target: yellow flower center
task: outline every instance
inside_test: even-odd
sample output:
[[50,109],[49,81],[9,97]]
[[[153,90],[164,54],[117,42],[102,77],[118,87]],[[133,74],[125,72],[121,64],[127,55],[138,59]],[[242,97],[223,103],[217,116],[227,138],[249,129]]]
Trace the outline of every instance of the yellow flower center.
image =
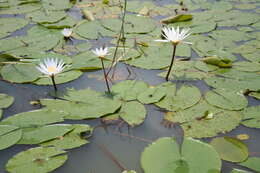
[[52,73],[56,72],[56,67],[54,66],[50,66],[47,68],[48,72]]

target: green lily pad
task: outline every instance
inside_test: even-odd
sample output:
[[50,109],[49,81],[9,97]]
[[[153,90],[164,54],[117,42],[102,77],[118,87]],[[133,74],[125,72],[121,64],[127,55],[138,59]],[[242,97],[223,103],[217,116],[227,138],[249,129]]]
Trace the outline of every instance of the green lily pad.
[[30,12],[38,10],[42,8],[41,4],[39,3],[31,3],[27,4],[23,4],[15,6],[9,7],[11,8],[1,9],[0,14],[21,14]]
[[26,127],[30,127],[41,126],[54,123],[60,122],[64,121],[63,117],[67,115],[64,111],[60,111],[50,110],[44,108],[42,109],[25,112],[19,113],[2,120],[0,124],[14,125],[15,126],[23,128]]
[[2,29],[1,28],[0,34],[0,38],[7,36],[13,32],[22,28],[28,24],[29,22],[27,20],[20,18],[1,18],[0,21],[0,25]]
[[221,108],[229,110],[241,110],[247,107],[248,102],[244,95],[240,93],[239,92],[222,89],[214,89],[216,90],[209,91],[206,93],[205,98],[208,103]]
[[[154,22],[155,21],[148,17],[137,16],[135,15],[126,15],[125,18],[124,32],[127,34],[132,33],[138,33],[142,34],[151,32],[152,31],[156,28],[156,26]],[[102,25],[106,28],[114,32],[119,33],[121,24],[121,20],[120,19],[116,19],[110,18],[112,19],[105,19],[101,20]]]
[[[169,44],[163,44],[159,46],[150,46],[147,48],[145,48],[143,49],[144,53],[139,57],[133,58],[126,61],[126,63],[131,65],[145,69],[162,69],[167,67],[170,65],[172,54],[172,46]],[[178,45],[176,52],[176,56],[186,57],[190,57],[191,53],[191,50],[189,46],[183,44],[179,46]]]
[[48,28],[55,29],[70,28],[72,28],[75,24],[76,26],[76,20],[72,17],[68,16],[63,19],[55,23],[44,23],[43,25]]
[[211,36],[217,40],[222,40],[226,41],[224,40],[233,41],[242,41],[249,40],[249,36],[245,33],[240,31],[232,30],[215,30],[217,31],[213,31],[210,35]]
[[166,94],[166,92],[165,91],[160,89],[160,87],[150,87],[143,92],[139,94],[137,98],[138,100],[139,101],[144,104],[149,104],[157,102],[161,100]]
[[144,120],[146,116],[146,110],[144,106],[140,103],[136,101],[129,101],[131,102],[127,102],[123,103],[119,113],[120,117],[130,125],[133,126],[140,125]]
[[52,11],[65,10],[71,8],[73,6],[72,1],[55,0],[45,0],[43,1],[42,2],[43,7],[45,10],[49,10],[51,11],[54,10]]
[[260,110],[260,106],[251,106],[246,108],[242,111],[243,119],[241,123],[242,124],[248,127],[255,128],[260,128],[260,116],[259,114]]
[[67,14],[63,11],[34,11],[36,12],[29,13],[25,16],[33,21],[37,23],[54,23],[59,21],[65,18]]
[[[220,172],[221,166],[221,161],[217,153],[213,148],[213,147],[208,144],[189,138],[185,138],[180,152],[178,145],[174,139],[166,137],[159,139],[151,144],[147,147],[146,147],[141,156],[141,165],[145,173],[156,173],[161,172],[165,173],[180,172],[184,172],[195,173],[199,172],[201,173],[216,172]],[[198,160],[198,155],[200,156]]]
[[41,127],[33,128],[26,128],[22,129],[22,137],[18,144],[37,144],[54,139],[60,137],[69,132],[73,129],[70,125],[62,124],[56,124],[54,125],[49,125]]
[[[66,134],[65,135],[53,140],[45,142],[40,144],[42,146],[54,146],[58,148],[65,149],[70,149],[82,146],[83,145],[89,143],[86,139],[87,138],[91,136],[93,129],[89,125],[81,124],[74,124],[70,126],[74,129],[72,131]],[[88,136],[84,136],[85,133],[89,133],[89,135]]]
[[19,37],[8,37],[10,38],[2,39],[0,41],[0,51],[7,51],[11,50],[24,46],[24,42],[23,44],[21,40]]
[[253,98],[260,100],[260,92],[251,92],[250,91],[249,96],[255,97]]
[[[87,70],[94,70],[101,69],[102,67],[100,59],[94,55],[91,51],[87,51],[82,53],[81,53],[73,57],[72,62],[73,60],[72,67],[70,68],[74,69]],[[111,63],[109,62],[108,64],[107,61],[104,61],[105,66],[106,66]]]
[[239,140],[235,138],[227,137],[217,137],[219,138],[214,138],[210,143],[216,150],[219,154],[221,159],[232,162],[242,162],[247,159],[248,155],[249,155],[247,146],[242,142]]
[[238,61],[240,62],[235,62],[233,65],[234,68],[239,71],[252,72],[259,72],[260,70],[260,63],[255,63],[244,61]]
[[44,99],[40,101],[42,105],[47,107],[49,109],[59,111],[66,113],[65,119],[81,119],[98,118],[108,114],[112,114],[113,113],[121,107],[121,102],[117,100],[110,98],[103,93],[97,92],[90,89],[79,90],[77,91],[70,89],[72,90],[68,90],[67,95],[62,98],[66,100],[60,100]]
[[[56,84],[60,84],[69,82],[74,80],[80,77],[83,73],[84,72],[73,70],[69,71],[67,71],[59,74],[55,76],[55,80]],[[34,82],[34,84],[41,85],[52,85],[52,83],[51,78],[50,78],[46,76],[44,77],[42,77],[38,79],[38,80]]]
[[243,170],[238,169],[234,169],[229,173],[250,173],[250,172]]
[[260,163],[260,158],[258,157],[250,157],[244,162],[243,162],[239,164],[248,168],[257,172],[259,172],[260,170],[259,161]]
[[112,86],[112,93],[114,93],[116,97],[121,99],[125,101],[137,100],[138,95],[142,93],[148,89],[148,84],[142,81],[129,80],[125,80],[125,81],[120,82]]
[[184,135],[187,136],[196,138],[211,137],[218,135],[219,133],[223,133],[228,132],[232,130],[238,126],[242,118],[241,114],[239,112],[231,111],[227,111],[210,105],[203,100],[202,101],[192,107],[185,110],[181,110],[176,112],[167,113],[165,116],[165,120],[169,121],[173,123],[181,123],[181,125],[184,131]]
[[7,171],[11,173],[19,173],[30,172],[45,173],[50,172],[63,165],[67,159],[67,155],[63,155],[67,152],[57,149],[54,147],[44,147],[46,148],[40,147],[35,147],[37,148],[32,148],[28,150],[20,152],[13,157],[7,162],[6,167]]
[[87,39],[99,39],[97,38],[107,36],[111,36],[111,37],[115,35],[115,33],[106,29],[103,27],[101,25],[99,21],[95,20],[96,21],[84,21],[79,24],[75,29],[74,31],[80,36]]
[[5,125],[0,125],[0,139],[1,141],[0,146],[0,150],[2,150],[11,146],[15,144],[21,139],[22,135],[22,130],[15,126]]
[[166,24],[179,22],[188,21],[192,20],[193,16],[189,14],[179,14],[179,15],[167,17],[167,18],[161,20],[161,23],[165,23]]
[[[201,64],[199,65],[200,62],[198,61],[175,61],[173,64],[173,66],[170,74],[169,79],[176,80],[199,80],[210,77],[210,73],[207,73],[209,69],[211,72],[214,68],[211,67],[206,65],[207,64]],[[165,77],[167,73],[167,71],[161,73],[159,73],[158,76]]]
[[28,64],[8,64],[10,65],[5,65],[1,70],[1,75],[5,80],[16,83],[26,83],[34,81],[39,77],[41,73],[36,69],[34,65]]
[[1,93],[0,94],[0,102],[1,100],[0,104],[0,108],[7,108],[12,105],[14,101],[14,97]]
[[[185,85],[181,86],[180,88],[176,88],[176,85],[175,85],[171,83],[164,83],[159,87],[166,92],[166,96],[160,101],[154,104],[161,108],[168,109],[166,110],[172,111],[183,110],[188,108],[194,105],[199,102],[200,98],[201,98],[201,94],[199,89],[193,86]],[[189,100],[189,102],[186,101]]]
[[259,90],[260,86],[260,82],[259,82],[252,80],[242,80],[229,78],[217,77],[210,77],[212,78],[208,78],[204,79],[207,84],[212,87],[220,89],[224,89],[236,91],[241,93],[246,90],[248,89],[251,91],[255,91]]

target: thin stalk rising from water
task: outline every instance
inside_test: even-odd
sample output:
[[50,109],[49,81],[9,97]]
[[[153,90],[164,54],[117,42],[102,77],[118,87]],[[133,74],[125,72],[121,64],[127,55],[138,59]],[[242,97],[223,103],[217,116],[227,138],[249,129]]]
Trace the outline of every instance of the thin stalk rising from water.
[[102,58],[100,58],[102,65],[102,67],[103,71],[106,84],[108,92],[111,93],[110,90],[110,89],[107,79],[107,74],[105,70],[104,63]]
[[125,17],[127,4],[127,0],[124,0],[124,6],[122,19],[121,26],[119,34],[117,41],[117,42],[115,50],[111,64],[111,65],[108,70],[106,74],[107,77],[108,75],[112,69],[114,65],[114,64],[116,61],[116,57],[120,41],[123,41],[124,44],[125,40],[124,31]]
[[52,75],[50,76],[52,81],[55,92],[57,91],[56,83],[55,82],[54,75]]
[[168,71],[165,79],[166,79],[167,82],[169,80],[169,76],[173,65],[176,51],[177,44],[173,44],[173,51],[171,63]]

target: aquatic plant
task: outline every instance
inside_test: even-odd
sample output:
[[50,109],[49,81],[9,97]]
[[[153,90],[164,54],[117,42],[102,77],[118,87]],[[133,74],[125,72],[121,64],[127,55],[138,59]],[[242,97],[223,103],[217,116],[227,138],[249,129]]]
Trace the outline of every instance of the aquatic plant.
[[55,91],[57,91],[57,89],[55,81],[55,75],[56,75],[62,72],[65,67],[65,65],[63,61],[58,59],[51,58],[47,58],[42,61],[44,62],[39,63],[39,65],[35,67],[40,71],[40,72],[44,74],[49,76],[51,78]]
[[101,60],[102,66],[103,71],[106,84],[108,92],[110,93],[110,89],[107,78],[107,73],[106,73],[103,60],[106,55],[108,55],[108,48],[106,47],[100,47],[102,48],[97,48],[91,51],[97,56],[99,56],[97,57]]
[[177,45],[180,43],[192,44],[193,43],[182,41],[190,35],[189,30],[191,29],[184,29],[180,30],[178,25],[178,27],[176,29],[173,27],[171,28],[165,27],[161,30],[163,30],[163,35],[165,39],[163,40],[156,40],[154,41],[164,42],[168,42],[172,43],[173,47],[173,51],[171,63],[166,76],[166,81],[170,80],[169,79],[169,76],[172,68],[175,56],[176,50]]

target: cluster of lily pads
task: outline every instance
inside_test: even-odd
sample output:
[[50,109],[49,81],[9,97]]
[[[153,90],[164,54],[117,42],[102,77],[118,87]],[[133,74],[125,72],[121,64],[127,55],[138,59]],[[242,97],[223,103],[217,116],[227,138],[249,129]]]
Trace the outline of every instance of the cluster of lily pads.
[[[209,144],[193,138],[205,138],[212,137],[229,132],[242,124],[250,128],[260,128],[260,106],[248,106],[248,97],[252,97],[256,100],[260,100],[260,61],[259,57],[260,49],[260,38],[259,31],[260,27],[259,10],[260,3],[255,0],[236,0],[220,1],[192,0],[178,1],[172,4],[158,5],[150,1],[127,1],[127,5],[118,0],[89,1],[39,0],[0,0],[0,7],[0,23],[1,27],[0,36],[0,73],[2,81],[14,83],[41,85],[53,85],[57,91],[56,84],[66,83],[75,80],[86,72],[103,69],[108,92],[99,92],[89,88],[78,90],[68,88],[64,95],[52,99],[43,98],[33,104],[40,105],[41,109],[20,113],[7,117],[2,117],[3,110],[12,105],[14,98],[5,94],[0,94],[0,151],[16,144],[34,144],[39,146],[18,153],[6,163],[6,170],[11,173],[28,172],[34,172],[41,173],[50,172],[64,164],[68,157],[65,151],[90,143],[87,139],[92,135],[93,127],[85,124],[65,124],[66,120],[81,120],[99,118],[106,122],[116,120],[122,120],[132,127],[142,124],[145,120],[147,113],[145,105],[152,104],[159,108],[164,113],[164,121],[168,124],[182,126],[185,138],[180,147],[174,138],[161,138],[149,145],[141,155],[141,165],[145,173],[192,172],[196,173],[221,172],[221,159],[227,161],[236,163],[253,171],[260,171],[259,163],[260,157],[250,157],[248,149],[241,139],[230,137],[217,137],[212,139]],[[117,82],[110,87],[106,69],[116,68],[115,63],[119,63],[147,70],[161,70],[158,77],[165,77],[167,81],[155,86],[139,80],[125,80]],[[106,37],[112,45],[107,53],[107,48],[93,50],[91,41]],[[192,83],[199,81],[204,83],[211,89],[203,92]],[[179,35],[183,35],[177,41],[185,39],[192,44],[179,44],[174,39]],[[233,168],[232,173],[244,173],[248,171]],[[170,29],[178,27],[178,32]],[[180,30],[179,27],[191,30]],[[131,173],[135,171],[123,171]]]

